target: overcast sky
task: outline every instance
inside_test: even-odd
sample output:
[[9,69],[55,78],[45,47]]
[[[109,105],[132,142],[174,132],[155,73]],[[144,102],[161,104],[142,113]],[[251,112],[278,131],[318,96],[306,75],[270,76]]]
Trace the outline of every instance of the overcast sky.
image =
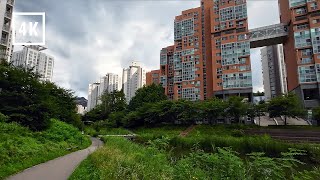
[[[122,74],[122,68],[129,66],[130,62],[134,60],[141,61],[148,70],[159,68],[159,53],[161,48],[173,44],[173,21],[175,16],[180,14],[182,10],[200,6],[200,0],[188,1],[182,0],[84,0],[16,0],[15,12],[46,12],[46,46],[48,50],[44,51],[55,57],[54,77],[53,80],[59,85],[74,90],[76,95],[87,97],[88,84],[99,80],[100,77],[107,73],[113,73]],[[249,29],[279,22],[278,4],[276,0],[248,0]],[[254,91],[263,90],[262,79],[260,53],[259,49],[251,50]],[[22,47],[15,47],[16,50]]]

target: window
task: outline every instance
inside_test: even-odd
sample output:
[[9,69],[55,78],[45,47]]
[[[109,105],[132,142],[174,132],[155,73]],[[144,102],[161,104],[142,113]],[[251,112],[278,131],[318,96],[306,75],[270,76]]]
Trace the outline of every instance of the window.
[[311,46],[311,37],[310,32],[309,30],[305,30],[305,31],[296,32],[294,33],[295,45],[296,48],[306,47],[307,46]]
[[306,4],[306,0],[289,0],[290,9],[292,7],[299,6],[305,4]]
[[295,9],[296,14],[300,14],[298,15],[305,14],[307,12],[307,8],[305,7],[301,7],[303,8],[299,8]]
[[298,69],[299,75],[299,79],[300,83],[313,82],[317,82],[317,78],[315,68],[315,66],[299,66]]
[[313,19],[312,22],[314,24],[316,24],[320,22],[320,19]]
[[227,89],[234,88],[245,88],[252,87],[252,79],[251,72],[244,72],[246,73],[242,73],[224,74],[223,77],[223,88]]

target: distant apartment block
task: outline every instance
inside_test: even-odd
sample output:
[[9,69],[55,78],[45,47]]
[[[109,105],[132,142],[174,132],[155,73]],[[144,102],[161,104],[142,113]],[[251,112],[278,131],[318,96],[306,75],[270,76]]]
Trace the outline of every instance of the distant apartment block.
[[121,81],[121,79],[118,74],[109,73],[104,76],[100,78],[100,82],[89,84],[88,97],[88,104],[87,111],[89,111],[93,109],[98,105],[102,103],[101,102],[100,97],[106,92],[111,93],[115,91],[120,91],[122,86]]
[[122,81],[123,87],[123,91],[125,95],[127,103],[129,103],[131,99],[135,96],[135,94],[138,89],[143,87],[146,83],[146,73],[144,68],[142,68],[139,62],[132,62],[132,64],[127,68],[123,69]]
[[152,70],[154,71],[147,72],[146,75],[146,85],[148,86],[154,84],[160,84],[160,70]]
[[39,74],[40,76],[40,80],[45,81],[52,81],[53,75],[54,61],[54,57],[42,52],[42,51],[46,49],[45,47],[32,45],[30,46],[26,46],[20,51],[14,52],[11,61],[13,65],[27,68],[33,68],[34,72]]
[[265,96],[266,100],[269,100],[274,97],[287,93],[286,71],[285,67],[283,51],[283,46],[281,45],[274,45],[272,46],[268,46],[261,49],[262,73],[263,71],[263,80]]
[[0,3],[0,27],[1,31],[0,48],[0,60],[4,59],[5,60],[9,62],[10,62],[13,53],[12,36],[12,28],[11,30],[12,18],[13,9],[15,2],[15,0],[1,0]]
[[100,83],[91,83],[93,84],[89,84],[88,95],[88,99],[87,110],[88,112],[95,108],[98,105],[99,101],[99,89]]
[[104,76],[105,77],[100,78],[99,95],[100,96],[104,94],[106,92],[110,93],[116,91],[120,91],[122,87],[122,81],[120,76],[116,74],[110,73],[109,73]]

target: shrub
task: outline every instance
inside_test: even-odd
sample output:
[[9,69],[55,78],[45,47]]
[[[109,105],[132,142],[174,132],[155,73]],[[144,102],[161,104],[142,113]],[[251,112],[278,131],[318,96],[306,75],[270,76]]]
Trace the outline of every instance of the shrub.
[[7,122],[9,118],[10,117],[3,115],[5,114],[0,113],[0,123],[3,122]]

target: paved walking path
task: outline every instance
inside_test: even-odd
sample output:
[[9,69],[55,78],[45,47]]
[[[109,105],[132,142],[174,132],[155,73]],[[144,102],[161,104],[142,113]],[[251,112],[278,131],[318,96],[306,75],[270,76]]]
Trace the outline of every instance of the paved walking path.
[[72,153],[55,159],[42,164],[37,165],[33,167],[27,169],[20,173],[15,175],[8,178],[8,180],[67,180],[68,178],[73,172],[80,163],[90,154],[103,144],[99,139],[95,138],[91,138],[92,144],[91,146],[86,149],[77,151]]

